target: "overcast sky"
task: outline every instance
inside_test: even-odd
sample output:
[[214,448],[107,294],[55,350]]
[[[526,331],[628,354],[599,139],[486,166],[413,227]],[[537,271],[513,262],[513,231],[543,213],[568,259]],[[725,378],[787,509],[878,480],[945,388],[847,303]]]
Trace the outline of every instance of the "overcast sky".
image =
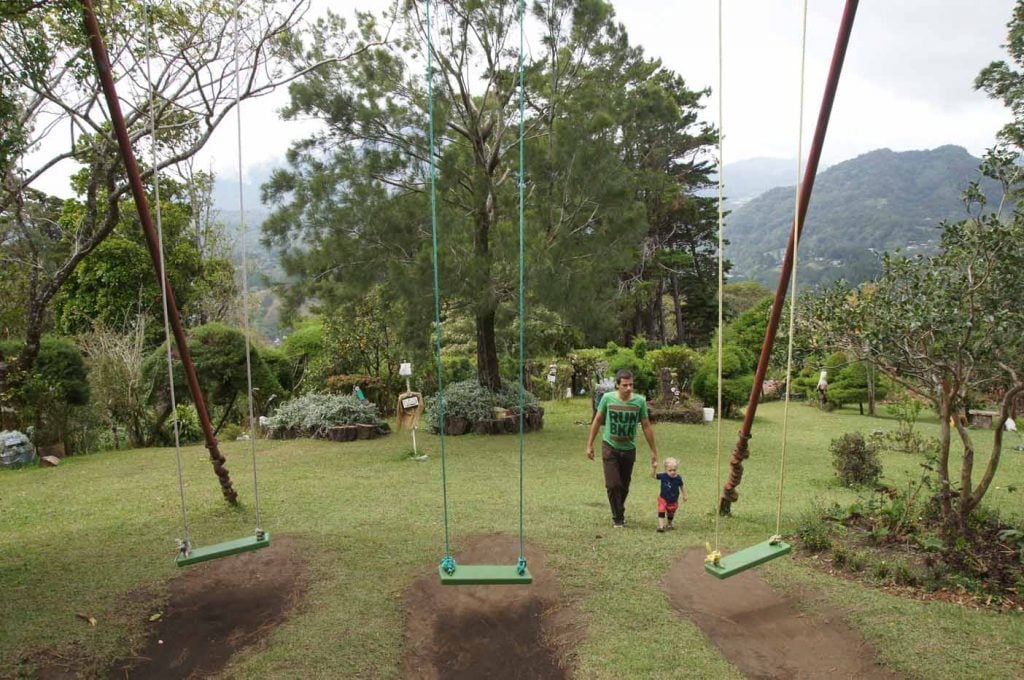
[[[861,0],[824,150],[823,165],[830,165],[880,147],[909,151],[956,143],[977,156],[993,143],[995,132],[1010,118],[1005,108],[971,87],[980,68],[1005,56],[1006,25],[1011,15],[1013,0]],[[723,49],[725,163],[756,157],[795,158],[797,150],[802,0],[724,0]],[[718,0],[615,0],[616,14],[634,43],[684,77],[690,87],[715,89],[707,100],[705,119],[718,124]],[[808,12],[803,154],[806,158],[844,3],[840,0],[810,0]],[[284,123],[275,117],[286,96],[283,92],[261,100],[243,103],[243,136],[260,142],[246,145],[242,153],[245,168],[281,164],[289,142],[309,130],[309,123]],[[210,167],[223,179],[238,178],[233,115],[201,154],[200,167]],[[358,0],[345,6],[378,11],[392,0]],[[313,0],[315,8],[342,6],[331,0]]]

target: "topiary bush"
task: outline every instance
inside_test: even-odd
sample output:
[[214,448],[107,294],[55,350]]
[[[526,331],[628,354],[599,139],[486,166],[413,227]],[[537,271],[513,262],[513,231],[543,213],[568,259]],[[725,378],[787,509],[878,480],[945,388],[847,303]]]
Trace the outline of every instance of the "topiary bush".
[[[446,419],[455,418],[464,418],[472,424],[480,420],[493,419],[495,408],[517,410],[520,402],[519,385],[506,383],[498,393],[481,386],[474,378],[446,385],[444,395],[444,409]],[[426,398],[423,420],[428,431],[436,433],[440,431],[440,418],[438,398],[434,395]],[[528,390],[525,394],[525,406],[528,411],[538,407],[538,399]]]
[[308,393],[280,405],[275,413],[267,419],[266,424],[273,434],[278,435],[286,433],[295,436],[326,437],[328,429],[337,426],[363,424],[382,425],[376,405],[370,402],[362,402],[352,395],[340,395],[317,393]]
[[833,465],[842,484],[849,487],[870,486],[876,484],[882,473],[882,467],[875,447],[868,443],[860,432],[847,433],[832,441],[830,445],[833,461]]
[[647,356],[653,363],[656,369],[669,368],[672,372],[678,387],[684,392],[691,392],[693,379],[699,364],[699,355],[696,351],[685,345],[668,345],[648,352]]
[[[742,347],[726,344],[723,348],[722,381],[722,408],[724,417],[730,417],[735,406],[746,404],[753,383],[754,373],[751,367],[756,363]],[[717,350],[711,349],[706,354],[694,378],[693,385],[694,395],[703,400],[705,405],[711,406],[717,403]]]

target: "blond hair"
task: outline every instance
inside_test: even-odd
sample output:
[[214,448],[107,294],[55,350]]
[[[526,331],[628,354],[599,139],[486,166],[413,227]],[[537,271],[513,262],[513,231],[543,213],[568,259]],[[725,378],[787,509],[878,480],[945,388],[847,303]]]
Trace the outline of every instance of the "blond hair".
[[674,467],[678,469],[678,460],[672,457],[670,457],[665,459],[664,464],[666,469],[670,467]]

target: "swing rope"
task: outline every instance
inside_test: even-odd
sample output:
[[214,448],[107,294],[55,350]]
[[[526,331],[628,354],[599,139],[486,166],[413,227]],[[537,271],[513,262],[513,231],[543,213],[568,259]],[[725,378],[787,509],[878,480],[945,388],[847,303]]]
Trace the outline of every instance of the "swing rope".
[[[721,488],[721,478],[723,374],[724,336],[723,318],[724,298],[724,156],[723,131],[724,127],[723,84],[723,2],[718,0],[718,99],[719,109],[718,128],[718,312],[717,379],[716,488]],[[790,401],[797,289],[797,257],[799,245],[799,230],[794,228],[793,272],[791,282],[784,411],[775,531],[768,542],[773,545],[781,542],[781,522],[783,507]],[[804,98],[808,2],[804,0],[802,11],[801,51],[799,84],[796,171],[797,178],[794,205],[794,225],[798,224],[801,192]],[[708,552],[705,562],[718,566],[722,557],[720,550],[720,514],[717,500],[714,511],[714,545],[707,544]]]
[[252,377],[250,328],[249,310],[250,306],[250,295],[248,283],[248,271],[245,206],[243,179],[241,96],[240,64],[238,38],[241,34],[241,0],[236,0],[234,11],[235,28],[236,34],[233,43],[233,55],[234,69],[237,158],[239,217],[240,222],[243,301],[243,321],[249,426],[250,430],[249,437],[253,479],[255,520],[255,534],[258,539],[263,537],[257,469],[256,438],[258,432],[255,417]]
[[524,170],[525,166],[524,149],[525,124],[524,117],[525,108],[524,87],[524,1],[518,0],[520,38],[519,61],[519,229],[519,390],[519,410],[518,414],[519,438],[519,557],[517,563],[517,571],[521,576],[526,570],[526,563],[524,551],[524,451],[525,445],[524,428],[525,406],[525,282],[524,249],[525,237],[524,233],[525,213],[525,181]]
[[[722,387],[723,369],[723,332],[724,246],[724,139],[723,54],[723,1],[719,0],[718,5],[718,201],[718,243],[717,276],[718,298],[717,303],[717,357],[716,376],[717,380],[716,457],[716,489],[721,488],[722,414],[723,391]],[[714,512],[714,548],[708,550],[708,559],[717,564],[721,556],[719,544],[720,530],[720,513],[716,502]]]
[[435,313],[435,347],[438,393],[438,409],[440,438],[442,481],[445,553],[440,566],[450,575],[456,571],[456,565],[451,552],[450,538],[447,481],[446,428],[444,390],[441,351],[441,326],[439,284],[437,203],[436,192],[435,129],[433,85],[433,53],[431,19],[431,1],[426,0],[427,59],[428,108],[429,122],[429,159],[433,279],[433,290]]
[[[781,541],[781,522],[783,507],[783,495],[786,465],[786,457],[788,445],[788,432],[791,395],[791,384],[797,298],[797,270],[800,229],[794,228],[793,262],[791,280],[789,320],[783,425],[777,507],[776,530],[770,541],[775,542]],[[804,93],[807,28],[807,17],[808,1],[804,0],[802,18],[802,33],[798,114],[798,139],[796,163],[796,187],[794,203],[794,225],[798,225],[802,188],[802,156],[803,134]]]
[[[435,314],[435,353],[438,387],[438,405],[441,457],[445,553],[440,566],[447,575],[456,573],[457,566],[451,551],[447,471],[447,461],[444,392],[441,349],[441,329],[438,242],[439,229],[437,212],[436,167],[436,149],[433,82],[433,50],[430,0],[426,0],[427,66],[429,129],[429,159],[434,310]],[[519,447],[519,554],[515,569],[521,577],[527,573],[524,545],[524,506],[525,398],[525,177],[524,139],[525,135],[524,54],[525,37],[524,24],[524,1],[518,0],[520,43],[518,64],[519,78],[518,104],[519,108],[519,170],[518,185],[519,211],[519,401],[518,415]]]
[[155,214],[159,250],[159,270],[161,290],[162,308],[166,345],[166,359],[168,375],[170,405],[172,414],[175,453],[181,512],[183,527],[183,538],[178,541],[178,552],[187,556],[192,550],[186,500],[184,472],[181,451],[179,422],[173,368],[170,321],[168,301],[168,280],[165,269],[165,256],[163,244],[162,219],[160,191],[160,173],[158,168],[157,147],[157,132],[155,110],[155,90],[151,70],[151,57],[156,48],[156,38],[151,5],[147,3],[146,7],[148,30],[147,40],[146,69],[147,82],[150,83],[149,102],[149,120],[152,139],[151,150],[151,159],[153,171]]

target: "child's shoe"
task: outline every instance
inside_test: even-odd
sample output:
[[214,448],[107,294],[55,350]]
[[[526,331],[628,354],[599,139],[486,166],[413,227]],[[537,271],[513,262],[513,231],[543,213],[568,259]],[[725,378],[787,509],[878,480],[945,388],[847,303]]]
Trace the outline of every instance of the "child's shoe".
[[672,522],[669,522],[666,528],[669,530],[674,530],[675,528]]
[[656,530],[659,533],[663,533],[665,530],[665,528],[659,526]]

